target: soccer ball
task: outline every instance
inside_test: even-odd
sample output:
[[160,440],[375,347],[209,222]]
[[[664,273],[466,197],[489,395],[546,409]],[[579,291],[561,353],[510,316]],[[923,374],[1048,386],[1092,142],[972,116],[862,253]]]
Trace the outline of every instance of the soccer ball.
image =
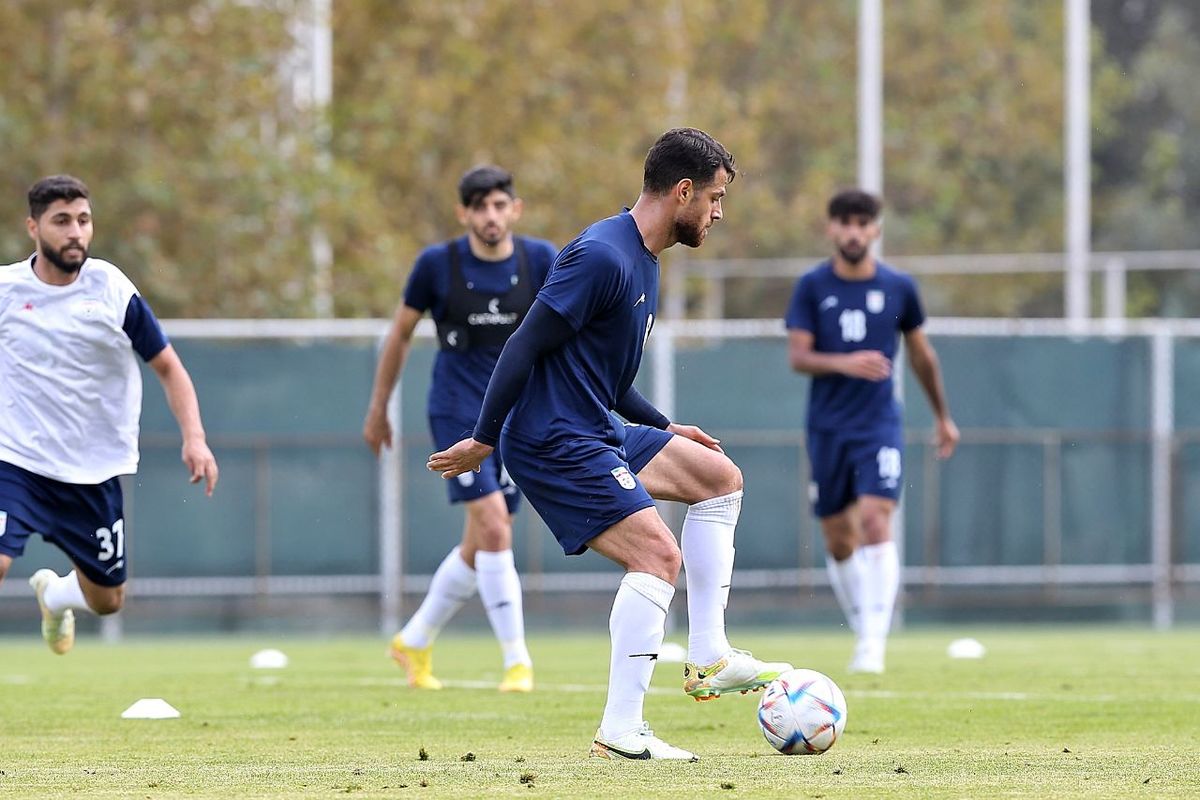
[[794,669],[782,674],[767,687],[759,705],[758,716],[760,727],[767,741],[777,750],[785,755],[822,753],[831,748],[846,727],[847,709],[843,691],[827,676],[811,669]]

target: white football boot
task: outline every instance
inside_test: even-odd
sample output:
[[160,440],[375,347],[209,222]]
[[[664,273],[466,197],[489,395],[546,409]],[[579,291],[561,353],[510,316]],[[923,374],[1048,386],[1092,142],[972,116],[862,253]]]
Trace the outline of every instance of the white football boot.
[[67,609],[58,614],[51,613],[45,605],[44,594],[49,582],[59,577],[53,570],[44,568],[36,571],[29,579],[30,586],[34,588],[42,617],[41,629],[43,637],[52,651],[57,654],[65,654],[73,647],[75,635],[75,623],[73,610]]
[[847,668],[847,672],[854,674],[882,674],[885,670],[885,655],[886,641],[877,639],[861,638],[857,640],[853,657]]
[[701,666],[691,662],[685,663],[683,691],[698,701],[713,699],[724,693],[757,691],[777,678],[782,673],[793,669],[791,664],[783,662],[764,662],[757,659],[748,651],[733,649],[712,665]]
[[693,762],[699,761],[698,755],[671,745],[656,737],[647,722],[643,722],[641,727],[623,735],[612,739],[604,739],[598,730],[591,747],[590,757],[614,760],[679,760]]

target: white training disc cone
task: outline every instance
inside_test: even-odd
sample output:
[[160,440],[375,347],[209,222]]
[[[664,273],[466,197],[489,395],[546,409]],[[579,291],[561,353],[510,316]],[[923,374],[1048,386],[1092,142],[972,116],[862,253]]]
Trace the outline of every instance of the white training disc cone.
[[951,642],[947,649],[947,654],[950,658],[959,659],[980,659],[985,655],[986,649],[978,640],[971,638],[961,638]]
[[160,698],[143,698],[138,700],[122,713],[121,717],[125,719],[164,719],[177,718],[181,716],[180,712],[164,700]]
[[282,651],[275,649],[263,649],[253,654],[250,659],[250,667],[257,669],[282,669],[288,667],[289,659]]

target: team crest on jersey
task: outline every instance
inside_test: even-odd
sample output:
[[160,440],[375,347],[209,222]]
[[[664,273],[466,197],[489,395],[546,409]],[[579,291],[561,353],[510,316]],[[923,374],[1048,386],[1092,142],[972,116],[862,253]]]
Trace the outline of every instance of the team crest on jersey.
[[0,536],[4,535],[6,531],[7,519],[7,512],[3,511],[0,511]]
[[866,307],[869,312],[877,314],[883,311],[885,304],[885,295],[883,291],[879,290],[869,290],[866,294]]
[[611,470],[611,473],[621,487],[627,490],[633,490],[636,486],[636,481],[632,473],[624,465]]

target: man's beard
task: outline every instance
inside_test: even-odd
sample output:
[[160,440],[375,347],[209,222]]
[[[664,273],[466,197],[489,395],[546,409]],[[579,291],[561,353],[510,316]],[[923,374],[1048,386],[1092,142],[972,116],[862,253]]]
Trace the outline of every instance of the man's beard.
[[704,230],[703,226],[687,220],[676,220],[674,227],[674,240],[689,247],[695,248],[699,247],[703,243],[704,235]]
[[843,259],[851,264],[857,265],[863,261],[869,252],[869,248],[863,246],[856,249],[851,249],[846,246],[839,246],[838,250],[840,255]]
[[493,227],[483,226],[485,227],[476,228],[474,232],[478,239],[489,246],[495,246],[505,239],[506,232],[503,228],[498,226]]
[[[66,245],[61,250],[56,250],[49,246],[43,241],[39,240],[40,249],[48,261],[61,271],[70,274],[77,273],[88,258],[88,250],[78,245]],[[68,261],[66,254],[67,250],[72,250],[72,257],[81,252],[77,262]]]

